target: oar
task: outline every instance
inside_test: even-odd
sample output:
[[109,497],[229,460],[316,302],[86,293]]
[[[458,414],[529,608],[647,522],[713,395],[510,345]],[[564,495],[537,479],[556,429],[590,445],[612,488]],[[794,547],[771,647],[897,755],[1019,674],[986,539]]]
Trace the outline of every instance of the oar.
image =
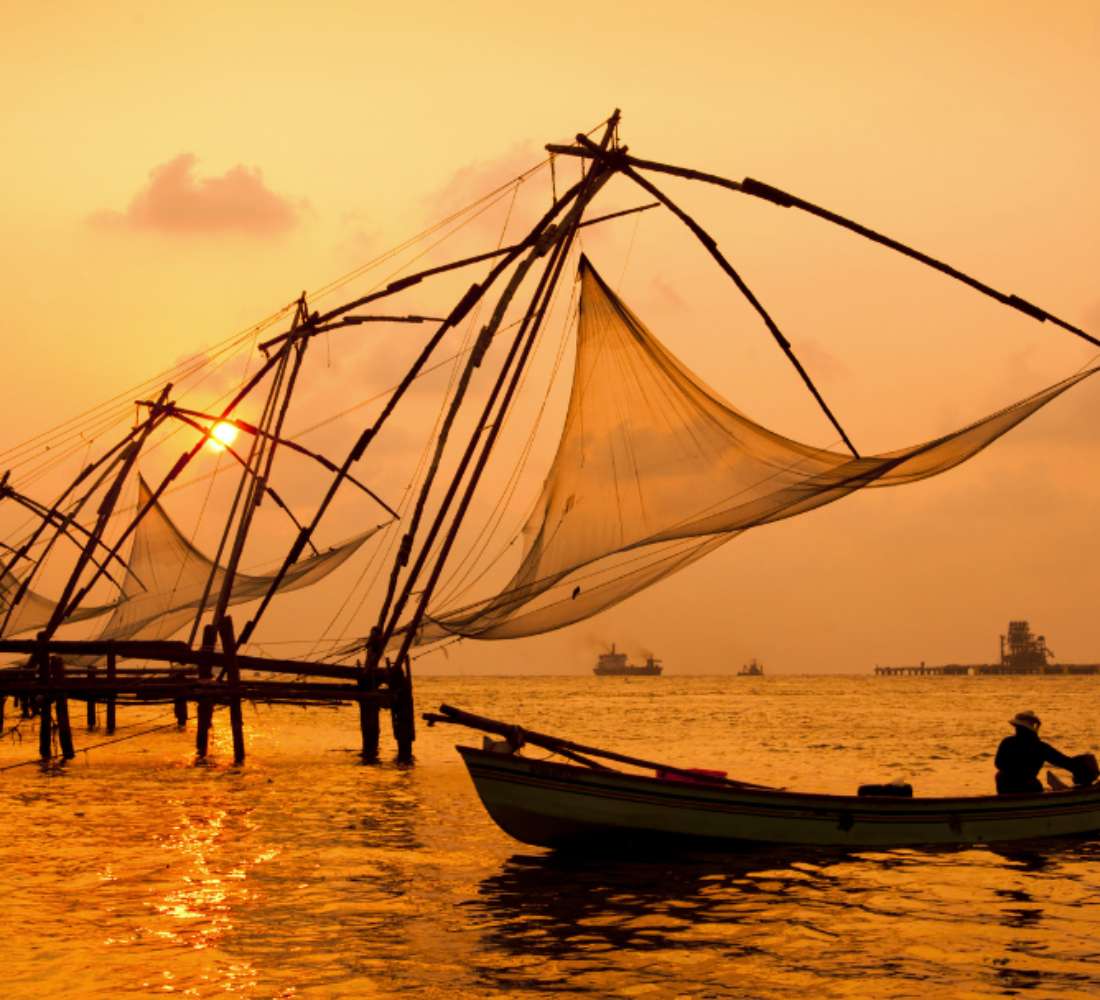
[[743,789],[773,791],[778,790],[770,787],[702,773],[689,769],[642,759],[578,743],[473,714],[448,705],[441,705],[438,713],[424,713],[422,717],[431,725],[437,722],[451,723],[503,736],[517,749],[525,743],[529,743],[603,770],[609,769],[586,759],[583,755],[595,756],[637,767],[676,775],[698,782],[725,785]]

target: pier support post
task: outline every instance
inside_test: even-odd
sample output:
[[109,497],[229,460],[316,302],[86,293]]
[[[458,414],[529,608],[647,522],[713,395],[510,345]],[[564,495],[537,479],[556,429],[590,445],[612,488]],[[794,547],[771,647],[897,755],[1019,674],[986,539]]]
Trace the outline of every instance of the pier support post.
[[[175,697],[173,704],[174,715],[178,728],[182,730],[185,728],[188,720],[188,707],[186,697]],[[173,670],[170,674],[172,679],[176,680],[180,679]]]
[[[56,712],[59,742],[64,760],[71,760],[75,755],[67,698],[63,693],[56,698]],[[65,677],[65,669],[63,660],[59,657],[54,657],[50,666],[59,684],[63,684]]]
[[359,702],[360,727],[362,748],[361,757],[365,762],[374,763],[379,760],[380,732],[380,711],[377,701],[370,701],[364,700]]
[[[209,734],[212,725],[213,705],[209,699],[201,698],[197,700],[196,711],[197,722],[196,731],[196,753],[199,758],[205,758],[208,752]],[[214,648],[217,633],[212,625],[204,626],[201,651],[210,653]],[[212,669],[208,660],[200,664],[198,668],[198,676],[200,683],[204,681],[208,682],[212,680]]]
[[116,697],[114,691],[114,684],[117,678],[117,659],[114,650],[110,649],[107,654],[107,666],[106,666],[108,686],[109,691],[105,700],[105,730],[108,735],[114,734],[116,727]]
[[[52,758],[52,704],[50,696],[50,668],[48,650],[45,641],[41,641],[33,657],[37,670],[40,692],[38,709],[39,719],[39,755],[42,760],[47,761]],[[39,639],[44,640],[44,633],[39,633]]]
[[[361,756],[364,762],[373,763],[379,759],[380,731],[379,705],[376,699],[362,700],[358,703],[361,738]],[[357,684],[359,688],[373,693],[377,692],[377,671],[369,657]]]
[[397,758],[398,763],[413,763],[413,744],[415,737],[414,705],[411,682],[406,670],[399,664],[390,670],[389,685],[391,692],[391,722],[393,734],[398,747]]
[[44,761],[50,760],[52,756],[52,708],[50,700],[44,696],[41,700],[39,711],[39,757]]
[[233,693],[229,700],[230,717],[235,763],[242,764],[245,758],[245,748],[242,709],[240,695],[240,672],[236,657],[237,647],[232,618],[225,615],[218,624],[223,649],[229,660],[226,668],[228,684]]
[[97,705],[92,688],[96,679],[97,671],[95,665],[89,665],[86,670],[86,676],[90,684],[86,704],[86,729],[91,732],[97,728]]

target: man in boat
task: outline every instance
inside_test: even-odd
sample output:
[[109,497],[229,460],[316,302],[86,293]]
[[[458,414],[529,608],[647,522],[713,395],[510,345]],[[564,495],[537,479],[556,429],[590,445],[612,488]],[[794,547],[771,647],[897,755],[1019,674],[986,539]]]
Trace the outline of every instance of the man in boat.
[[997,794],[1042,793],[1043,787],[1037,775],[1045,763],[1074,772],[1076,768],[1075,761],[1039,738],[1040,718],[1032,711],[1018,712],[1010,722],[1015,729],[1015,734],[1002,740],[995,756]]

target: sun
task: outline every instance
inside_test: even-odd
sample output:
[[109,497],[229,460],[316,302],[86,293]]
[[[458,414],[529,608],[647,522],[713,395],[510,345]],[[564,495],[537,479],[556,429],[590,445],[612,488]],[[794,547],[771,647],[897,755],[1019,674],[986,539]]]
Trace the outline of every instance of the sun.
[[207,446],[213,452],[223,452],[227,446],[231,445],[238,435],[238,428],[229,422],[218,422],[211,430]]

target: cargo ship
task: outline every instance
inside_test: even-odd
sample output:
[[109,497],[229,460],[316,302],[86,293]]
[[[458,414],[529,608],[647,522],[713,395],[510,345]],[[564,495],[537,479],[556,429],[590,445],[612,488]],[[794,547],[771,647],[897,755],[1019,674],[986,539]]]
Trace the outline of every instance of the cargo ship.
[[662,674],[661,662],[652,656],[647,656],[644,665],[627,664],[627,657],[625,653],[617,652],[613,643],[610,652],[600,654],[593,672],[601,676],[658,676]]
[[738,676],[762,676],[764,673],[763,665],[754,658],[748,663],[742,666],[738,672]]

